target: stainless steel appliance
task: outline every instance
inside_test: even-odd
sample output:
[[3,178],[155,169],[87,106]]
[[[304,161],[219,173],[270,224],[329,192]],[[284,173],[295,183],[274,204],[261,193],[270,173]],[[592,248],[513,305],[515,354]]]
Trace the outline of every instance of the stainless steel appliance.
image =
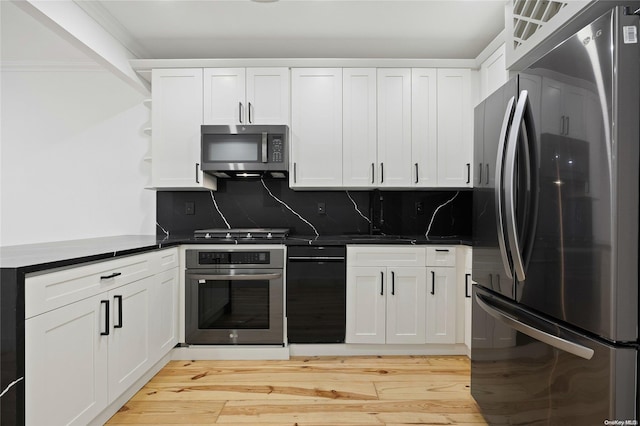
[[472,317],[471,391],[489,424],[610,424],[614,421],[637,421],[639,404],[638,381],[638,279],[640,128],[640,49],[636,8],[616,7],[557,46],[475,108],[475,163],[478,167],[473,196],[473,277],[474,281]]
[[346,326],[346,246],[288,246],[286,306],[287,326],[287,337],[289,343],[344,343]]
[[185,343],[192,344],[284,344],[284,248],[256,249],[249,246],[237,247],[227,248],[192,250],[186,250],[185,303]]
[[201,166],[202,170],[219,178],[242,177],[260,177],[267,176],[279,178],[287,177],[288,165],[288,126],[284,125],[201,125]]

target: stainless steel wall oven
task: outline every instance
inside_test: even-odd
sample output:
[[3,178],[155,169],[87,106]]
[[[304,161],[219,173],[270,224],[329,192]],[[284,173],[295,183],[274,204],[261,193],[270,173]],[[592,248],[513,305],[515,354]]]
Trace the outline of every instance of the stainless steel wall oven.
[[284,344],[284,282],[283,278],[284,260],[284,248],[257,249],[250,247],[234,247],[230,248],[191,250],[186,250],[185,303],[185,344]]

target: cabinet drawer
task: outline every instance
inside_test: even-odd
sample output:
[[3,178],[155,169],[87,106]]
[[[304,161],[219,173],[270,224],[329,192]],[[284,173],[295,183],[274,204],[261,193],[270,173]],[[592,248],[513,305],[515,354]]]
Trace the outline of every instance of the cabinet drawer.
[[158,264],[154,273],[163,272],[174,268],[179,265],[179,252],[177,247],[162,250],[154,253]]
[[382,265],[391,267],[398,266],[425,266],[425,247],[400,247],[380,246],[347,246],[347,266],[378,266]]
[[439,246],[437,247],[427,247],[426,252],[426,266],[437,266],[456,267],[456,248],[451,246]]
[[138,255],[125,257],[81,266],[58,270],[53,272],[27,276],[25,282],[25,318],[29,318],[91,296],[110,289],[142,279],[155,273],[154,261],[158,263],[158,252]]

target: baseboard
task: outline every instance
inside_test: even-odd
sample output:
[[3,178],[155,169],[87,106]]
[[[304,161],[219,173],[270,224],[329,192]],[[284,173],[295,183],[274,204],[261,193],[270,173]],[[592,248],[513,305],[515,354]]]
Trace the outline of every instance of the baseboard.
[[281,346],[253,345],[222,346],[208,345],[194,345],[183,347],[177,347],[172,350],[172,360],[285,360],[289,359],[289,348]]
[[291,356],[374,356],[378,355],[382,356],[387,355],[432,355],[436,356],[451,355],[467,355],[467,350],[464,344],[421,345],[369,344],[289,344],[289,351]]

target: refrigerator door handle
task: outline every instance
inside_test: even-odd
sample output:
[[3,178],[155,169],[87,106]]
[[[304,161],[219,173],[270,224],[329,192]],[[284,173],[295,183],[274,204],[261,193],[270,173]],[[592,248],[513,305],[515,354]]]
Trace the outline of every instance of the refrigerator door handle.
[[514,107],[515,97],[511,97],[508,103],[505,113],[501,130],[497,154],[495,176],[495,181],[496,185],[495,192],[496,216],[498,239],[499,248],[505,272],[508,278],[512,278],[510,261],[507,252],[503,218],[503,203],[502,194],[505,145]]
[[518,144],[518,139],[522,130],[525,110],[528,105],[528,91],[523,90],[520,95],[515,111],[512,125],[509,131],[505,164],[506,176],[505,182],[506,226],[507,234],[516,276],[519,281],[524,281],[526,277],[523,259],[518,236],[516,214],[516,189],[515,185],[516,159]]
[[513,317],[494,306],[490,306],[490,302],[477,293],[476,300],[479,306],[489,315],[510,327],[527,335],[539,341],[587,360],[590,360],[594,354],[594,350],[592,349],[553,335],[547,333],[529,325]]

